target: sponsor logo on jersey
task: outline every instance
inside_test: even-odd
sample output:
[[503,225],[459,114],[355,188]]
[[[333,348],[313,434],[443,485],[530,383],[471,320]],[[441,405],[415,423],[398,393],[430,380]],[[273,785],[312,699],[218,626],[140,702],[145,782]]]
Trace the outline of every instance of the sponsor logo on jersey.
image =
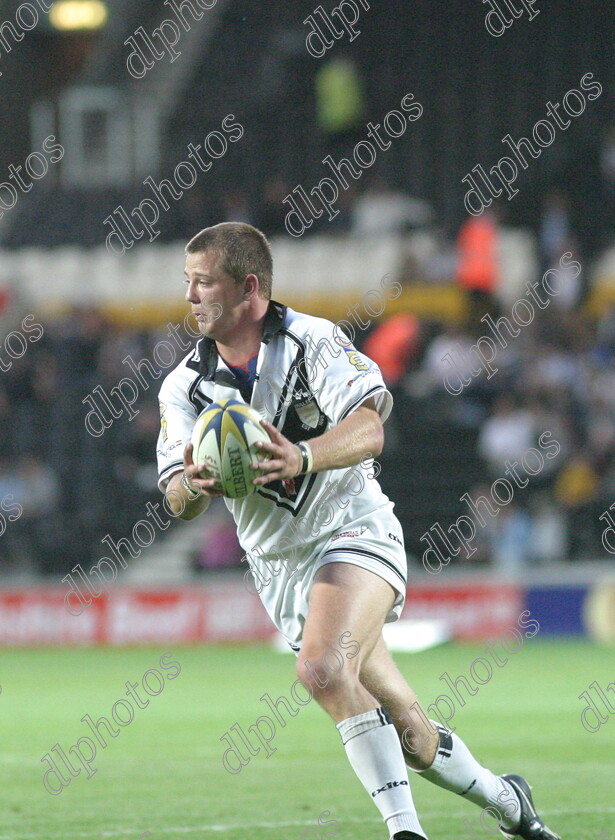
[[387,536],[392,540],[393,540],[402,545],[402,541],[401,540],[398,536],[394,534],[389,532]]
[[362,526],[357,530],[351,530],[343,532],[334,536],[331,540],[331,542],[344,538],[353,538],[361,536],[367,529],[368,531],[368,526]]
[[355,350],[346,348],[344,349],[348,357],[348,361],[359,371],[365,371],[369,370],[369,366],[364,357]]

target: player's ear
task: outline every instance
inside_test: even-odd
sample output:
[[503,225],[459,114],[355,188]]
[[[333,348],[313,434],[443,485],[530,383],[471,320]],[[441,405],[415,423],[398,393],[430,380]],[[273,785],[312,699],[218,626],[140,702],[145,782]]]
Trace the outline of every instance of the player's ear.
[[246,276],[244,283],[244,299],[249,300],[253,298],[258,296],[260,284],[258,277],[254,274],[250,274]]

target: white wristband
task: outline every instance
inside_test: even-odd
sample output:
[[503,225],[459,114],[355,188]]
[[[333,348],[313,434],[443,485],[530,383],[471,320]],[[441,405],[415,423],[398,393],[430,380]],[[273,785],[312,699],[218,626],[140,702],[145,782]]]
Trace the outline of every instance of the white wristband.
[[297,445],[301,452],[303,460],[302,466],[300,474],[306,474],[311,472],[313,467],[313,453],[308,442],[302,441],[297,444]]

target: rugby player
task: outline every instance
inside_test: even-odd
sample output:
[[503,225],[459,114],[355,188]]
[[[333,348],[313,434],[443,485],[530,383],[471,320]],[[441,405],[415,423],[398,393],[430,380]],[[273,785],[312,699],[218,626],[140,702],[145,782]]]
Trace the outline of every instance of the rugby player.
[[[210,403],[226,398],[242,399],[267,419],[263,424],[271,440],[262,441],[256,492],[242,499],[225,499],[237,525],[239,539],[261,581],[279,558],[281,542],[292,545],[295,521],[305,516],[319,524],[294,553],[292,573],[273,576],[259,594],[274,623],[297,654],[297,677],[335,722],[351,765],[379,810],[392,840],[423,840],[426,836],[417,816],[408,779],[407,766],[426,779],[469,800],[497,819],[504,837],[530,840],[560,840],[537,816],[527,781],[516,775],[497,776],[477,762],[459,736],[428,720],[415,694],[393,662],[382,637],[383,624],[399,618],[406,593],[406,558],[401,527],[372,473],[368,473],[359,492],[348,486],[343,505],[319,504],[323,491],[345,469],[381,454],[384,424],[393,403],[375,363],[356,351],[342,331],[329,321],[299,313],[271,300],[272,256],[263,233],[244,223],[224,223],[202,230],[186,245],[186,295],[203,336],[190,354],[165,378],[160,393],[162,425],[158,446],[160,489],[166,493],[175,514],[189,520],[203,513],[220,490],[201,464],[194,464],[190,436],[197,417]],[[326,655],[348,631],[359,651],[335,672],[324,666]]]

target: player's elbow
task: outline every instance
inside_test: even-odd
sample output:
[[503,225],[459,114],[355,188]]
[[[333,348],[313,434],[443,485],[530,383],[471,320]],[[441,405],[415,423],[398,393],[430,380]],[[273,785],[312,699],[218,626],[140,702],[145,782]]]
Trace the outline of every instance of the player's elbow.
[[172,516],[185,521],[189,521],[195,518],[202,513],[208,504],[209,500],[205,497],[201,497],[194,501],[190,501],[186,500],[180,490],[170,484],[166,492],[166,503]]
[[177,491],[172,489],[168,489],[165,496],[169,511],[173,517],[182,519],[187,518],[185,515],[187,513],[186,508],[186,504],[181,497],[180,493]]
[[182,505],[176,514],[177,518],[187,521],[193,520],[207,510],[211,502],[211,498],[205,495],[201,495],[199,498],[185,503],[182,500]]
[[186,507],[178,510],[178,512],[174,514],[176,517],[184,521],[189,521],[194,519],[202,513],[202,509],[194,510],[194,508],[190,509],[190,506],[186,505]]

